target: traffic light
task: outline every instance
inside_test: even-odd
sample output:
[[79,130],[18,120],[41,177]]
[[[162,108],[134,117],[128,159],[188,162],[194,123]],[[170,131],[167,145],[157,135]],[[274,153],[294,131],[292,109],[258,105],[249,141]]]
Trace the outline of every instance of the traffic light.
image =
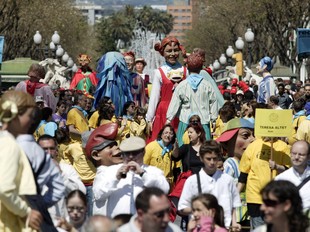
[[238,53],[233,54],[232,58],[236,60],[236,73],[241,79],[243,75],[243,59],[242,52],[238,52]]

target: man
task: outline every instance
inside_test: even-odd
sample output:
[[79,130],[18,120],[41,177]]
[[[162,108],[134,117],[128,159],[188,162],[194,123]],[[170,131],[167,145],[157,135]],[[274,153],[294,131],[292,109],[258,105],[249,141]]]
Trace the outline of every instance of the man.
[[[156,167],[144,165],[143,162],[143,155],[144,157],[146,143],[142,138],[133,136],[126,139],[120,144],[120,149],[123,153],[123,163],[107,167],[105,172],[109,174],[101,177],[100,182],[100,194],[102,202],[106,201],[106,216],[113,217],[119,214],[134,214],[136,211],[134,204],[135,197],[142,191],[144,187],[159,187],[167,194],[169,190],[169,185],[162,171]],[[109,139],[106,143],[110,143]],[[96,176],[95,181],[98,180]],[[113,146],[111,148],[113,152]]]
[[278,105],[283,109],[289,109],[290,105],[292,102],[292,100],[286,92],[285,94],[285,87],[283,83],[279,83],[281,84],[278,84],[278,94],[275,96],[279,98],[279,103]]
[[105,200],[102,200],[103,195],[101,193],[102,181],[106,178],[107,174],[106,170],[109,166],[122,163],[123,162],[120,150],[115,139],[117,135],[118,129],[118,123],[109,123],[98,127],[90,134],[89,138],[85,147],[85,153],[89,160],[91,160],[93,164],[97,169],[97,170],[93,184],[93,190],[94,202],[93,208],[94,214],[106,215],[106,207],[107,205]]
[[[310,176],[310,168],[308,165],[308,163],[310,159],[310,149],[308,141],[304,141],[300,140],[302,141],[297,141],[292,145],[291,150],[291,157],[292,167],[277,176],[276,176],[275,180],[287,180],[291,182],[298,187],[306,178]],[[299,189],[299,192],[303,202],[303,208],[305,211],[310,209],[310,181],[308,181],[303,187]]]
[[112,220],[109,218],[105,216],[99,215],[94,215],[87,219],[85,223],[83,224],[81,232],[110,232],[115,231],[115,226]]
[[[63,183],[65,187],[65,195],[67,195],[72,191],[78,189],[84,193],[85,194],[86,194],[86,190],[77,173],[74,168],[70,165],[63,162],[58,163],[58,156],[57,143],[55,139],[49,135],[43,135],[38,139],[38,143],[42,148],[45,152],[47,156],[48,154],[53,160],[57,167],[58,166],[60,170],[59,171],[61,174],[63,179]],[[60,217],[65,218],[66,214],[65,198],[63,197],[57,204],[50,208],[49,207],[49,212],[53,219],[56,220]]]
[[268,106],[272,109],[278,110],[282,110],[282,109],[279,105],[279,98],[276,96],[272,95],[268,100]]
[[305,114],[306,116],[299,125],[296,132],[296,140],[304,140],[308,142],[310,142],[310,133],[309,135],[310,129],[310,102],[307,102],[304,107]]
[[276,95],[277,93],[277,88],[274,80],[272,75],[270,73],[273,67],[273,62],[271,58],[267,56],[263,58],[262,58],[259,63],[257,67],[257,74],[258,74],[262,75],[263,79],[259,84],[258,89],[258,93],[257,102],[267,104],[268,100],[272,95]]
[[310,84],[308,83],[309,84],[305,84],[305,93],[303,97],[301,98],[303,99],[307,102],[310,101]]
[[67,115],[67,121],[66,123],[69,129],[70,135],[71,140],[74,142],[80,142],[81,144],[81,135],[84,131],[88,131],[89,129],[88,123],[87,114],[86,110],[85,110],[87,102],[87,96],[82,93],[77,93],[74,100],[75,100],[75,105],[69,111]]
[[[248,145],[241,158],[239,167],[240,173],[238,181],[238,189],[240,193],[243,190],[246,184],[246,198],[248,210],[248,214],[251,218],[251,229],[253,230],[264,223],[264,222],[260,208],[263,202],[262,201],[260,192],[263,187],[278,174],[289,168],[291,163],[289,146],[284,142],[276,138],[264,137],[255,140],[250,144]],[[271,156],[271,143],[273,143],[273,156]]]
[[131,219],[128,223],[120,227],[118,231],[121,232],[168,232],[181,232],[182,230],[177,226],[170,222],[169,218],[170,204],[168,198],[164,192],[160,189],[155,187],[149,187],[151,188],[146,188],[140,193],[138,195],[135,202],[135,205],[137,213]]
[[210,121],[217,119],[218,111],[218,105],[216,95],[214,89],[210,83],[199,74],[202,69],[203,65],[203,60],[200,55],[195,53],[188,56],[187,62],[187,66],[190,74],[185,80],[179,83],[175,89],[170,102],[166,116],[166,124],[169,124],[175,117],[179,112],[179,119],[180,121],[178,126],[177,137],[180,147],[182,144],[182,138],[188,124],[188,120],[191,114],[195,113],[201,118],[201,122],[206,133],[206,138],[211,140],[210,125]]
[[199,194],[199,183],[201,188],[201,193],[210,193],[217,197],[219,203],[223,208],[224,211],[225,225],[228,228],[232,224],[233,227],[241,227],[236,223],[235,210],[237,207],[241,206],[240,197],[235,184],[234,179],[230,176],[217,169],[217,164],[221,156],[221,146],[215,141],[211,140],[207,141],[201,145],[199,153],[201,161],[204,163],[204,167],[200,170],[198,174],[200,178],[200,184],[197,179],[197,175],[193,175],[188,178],[185,183],[178,205],[178,209],[182,215],[188,215],[192,213],[191,204],[191,199],[195,196]]
[[57,100],[54,95],[50,86],[46,84],[39,82],[40,80],[45,78],[45,71],[44,67],[38,64],[32,64],[29,69],[28,72],[29,80],[26,80],[18,83],[15,89],[21,91],[26,92],[30,94],[34,97],[38,96],[42,96],[44,101],[44,106],[52,108],[53,112],[55,112],[57,103]]
[[[23,134],[18,135],[16,139],[17,143],[19,144],[26,154],[32,168],[36,183],[37,187],[37,191],[39,195],[42,195],[42,197],[35,196],[36,198],[34,201],[38,207],[43,217],[43,222],[41,225],[41,231],[57,231],[49,214],[46,209],[54,205],[61,199],[65,196],[65,187],[63,183],[64,182],[59,169],[54,163],[50,156],[45,154],[44,150],[37,144],[34,138],[33,134],[40,122],[41,118],[41,112],[39,108],[35,107],[33,111],[33,121],[31,124],[29,129]],[[45,186],[45,192],[42,191]],[[41,207],[37,204],[41,204],[42,203]],[[31,199],[28,199],[29,202]]]

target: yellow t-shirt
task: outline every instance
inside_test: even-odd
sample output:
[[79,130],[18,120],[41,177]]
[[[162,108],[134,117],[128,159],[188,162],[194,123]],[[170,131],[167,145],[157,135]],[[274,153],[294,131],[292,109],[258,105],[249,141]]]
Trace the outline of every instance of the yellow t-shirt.
[[[261,139],[257,139],[251,143],[244,152],[241,159],[239,167],[241,173],[242,172],[248,174],[246,188],[246,199],[248,203],[262,204],[260,192],[265,185],[278,174],[276,170],[272,170],[272,179],[271,177],[271,170],[269,166],[269,161],[271,158],[271,146],[270,142],[265,142]],[[291,163],[290,154],[290,148],[284,141],[278,140],[273,143],[273,160],[277,163],[275,164],[284,165],[290,167]]]
[[300,126],[302,122],[306,119],[306,116],[299,116],[299,117],[294,119],[293,121],[292,128],[293,126],[292,134],[289,138],[288,136],[288,143],[291,145],[295,142],[297,141],[297,130]]
[[163,155],[162,154],[162,148],[158,143],[157,141],[153,141],[146,146],[145,150],[145,154],[143,160],[144,164],[154,166],[162,170],[170,185],[171,186],[173,182],[173,169],[175,166],[175,161],[172,161],[171,157],[172,155],[172,151],[169,152]]
[[131,122],[130,127],[130,136],[136,136],[140,137],[145,140],[146,139],[146,135],[145,130],[147,126],[147,124],[145,120],[146,119],[142,119],[140,123],[140,124],[135,121]]
[[[84,117],[82,112],[75,108],[73,108],[68,112],[67,117],[66,125],[69,127],[71,125],[73,125],[77,131],[78,130],[81,134],[82,133],[89,130],[88,121],[86,117]],[[81,142],[81,137],[76,136],[71,133],[70,132],[70,137],[73,142]]]
[[84,152],[80,143],[77,142],[69,144],[65,149],[64,147],[62,155],[63,157],[65,162],[66,162],[72,165],[75,169],[79,175],[81,179],[84,184],[91,184],[93,181],[96,173],[96,169],[93,164],[86,156]]
[[97,122],[99,118],[99,114],[97,109],[92,115],[89,120],[88,122],[89,128],[93,128],[93,129],[97,128]]

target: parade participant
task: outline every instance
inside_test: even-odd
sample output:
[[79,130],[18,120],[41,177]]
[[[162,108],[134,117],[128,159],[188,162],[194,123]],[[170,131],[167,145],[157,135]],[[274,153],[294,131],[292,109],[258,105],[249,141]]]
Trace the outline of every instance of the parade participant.
[[[221,143],[222,146],[227,153],[228,158],[224,161],[224,172],[233,177],[236,187],[238,183],[238,179],[240,175],[239,166],[242,155],[245,150],[248,146],[254,139],[254,124],[245,119],[239,118],[235,118],[227,122],[225,130],[219,137],[216,141]],[[242,205],[241,207],[236,208],[236,221],[239,222],[243,219],[245,214],[247,210],[246,205],[245,191],[242,191],[240,194]]]
[[119,214],[134,214],[136,211],[134,204],[135,197],[146,187],[157,187],[162,189],[167,194],[169,190],[169,185],[162,171],[155,167],[143,164],[143,158],[145,151],[145,141],[139,137],[129,137],[120,144],[120,149],[123,155],[123,164],[113,165],[106,168],[105,172],[110,174],[100,177],[100,200],[106,204],[106,216],[113,217]]
[[148,93],[148,86],[150,83],[150,78],[148,74],[143,73],[143,71],[146,65],[147,65],[146,61],[142,58],[136,58],[135,63],[135,70],[142,78],[144,80],[145,94],[148,100],[150,93]]
[[200,55],[196,54],[192,54],[187,57],[187,66],[190,73],[186,80],[182,81],[175,89],[173,93],[172,98],[169,105],[166,117],[166,124],[171,123],[177,114],[179,114],[179,118],[180,120],[177,133],[177,137],[178,141],[182,141],[182,137],[186,129],[188,121],[189,116],[193,113],[199,115],[202,124],[206,134],[206,139],[211,139],[210,122],[216,120],[218,113],[218,106],[216,96],[214,90],[208,81],[198,74],[201,70],[203,65],[203,61]]
[[146,113],[146,109],[145,109],[141,107],[137,107],[134,115],[133,120],[130,125],[130,136],[137,136],[143,138],[144,140],[147,138],[148,132],[147,124],[145,118]]
[[302,121],[297,129],[296,134],[296,139],[299,140],[304,140],[308,142],[310,142],[310,138],[309,134],[310,130],[309,131],[310,125],[310,102],[307,102],[304,107],[305,112],[306,116],[306,118],[302,120]]
[[154,166],[162,170],[171,188],[173,186],[174,180],[173,170],[177,164],[173,160],[172,154],[175,147],[176,135],[172,126],[170,125],[165,125],[159,132],[157,140],[151,142],[146,146],[145,150],[145,154],[143,158],[144,164]]
[[187,232],[207,232],[211,231],[216,232],[228,232],[225,228],[224,221],[223,209],[218,203],[216,197],[211,194],[200,194],[192,199],[192,208],[193,214],[192,212],[193,217],[189,223],[188,226]]
[[35,181],[33,175],[32,170],[27,157],[16,142],[14,137],[18,137],[18,132],[22,126],[27,131],[31,124],[33,108],[36,106],[32,96],[23,92],[17,91],[7,91],[1,96],[0,107],[0,120],[2,124],[0,135],[0,145],[1,149],[0,156],[0,181],[1,185],[0,192],[0,231],[6,231],[11,232],[20,231],[24,231],[28,225],[35,230],[39,230],[42,219],[41,214],[36,210],[31,209],[23,195],[35,195],[37,194]]
[[71,140],[74,142],[78,141],[81,142],[81,135],[84,131],[88,131],[89,130],[87,117],[87,113],[85,110],[86,105],[87,101],[87,97],[82,93],[76,93],[75,98],[75,103],[74,105],[68,113],[67,116],[67,120],[66,124],[69,129],[70,135]]
[[[250,215],[251,227],[252,230],[263,224],[263,218],[259,209],[262,203],[260,195],[260,190],[272,179],[278,174],[289,168],[291,163],[290,158],[290,150],[288,145],[284,142],[276,138],[262,137],[263,138],[258,138],[248,145],[241,158],[239,166],[240,174],[238,181],[238,189],[240,193],[246,185],[246,197],[248,212],[249,217]],[[271,155],[271,143],[273,143],[273,158]]]
[[279,101],[279,106],[283,109],[289,109],[292,102],[292,100],[289,95],[285,91],[285,85],[283,83],[279,83],[281,84],[278,84],[277,89],[278,87],[278,94],[275,96],[278,97]]
[[80,67],[73,77],[70,85],[70,89],[75,89],[80,90],[84,93],[88,93],[93,94],[94,90],[98,83],[98,80],[96,76],[96,73],[92,71],[92,70],[89,66],[90,61],[91,63],[91,58],[86,54],[80,54],[78,58],[78,60]]
[[145,88],[144,81],[142,77],[138,74],[134,72],[135,60],[135,54],[131,51],[123,53],[123,54],[127,67],[130,73],[132,83],[131,90],[131,91],[134,103],[135,101],[136,106],[139,106],[144,107],[146,103]]
[[280,180],[270,182],[261,190],[262,200],[262,204],[260,208],[264,214],[264,220],[266,224],[261,226],[254,230],[254,232],[267,232],[271,231],[278,232],[278,231],[285,232],[304,232],[309,231],[309,218],[303,213],[302,208],[302,201],[299,195],[297,187],[293,184],[288,181]]
[[87,142],[85,149],[85,153],[88,158],[94,165],[97,169],[95,178],[93,184],[93,208],[94,214],[106,215],[106,209],[107,203],[101,198],[103,197],[102,190],[102,181],[104,181],[107,176],[106,170],[109,166],[117,164],[122,163],[121,152],[115,140],[117,135],[118,129],[118,125],[115,123],[109,123],[98,127],[91,133]]
[[[292,135],[287,138],[287,143],[291,145],[297,140],[296,136],[298,128],[300,127],[302,121],[303,122],[306,118],[306,110],[304,110],[304,106],[305,104],[303,100],[296,100],[292,102],[293,115],[292,134]],[[307,105],[309,106],[305,108],[308,108],[310,111],[310,104]]]
[[57,123],[58,127],[62,128],[66,128],[66,120],[67,116],[66,111],[66,102],[62,100],[60,100],[57,104],[56,112],[52,115],[52,118],[55,123]]
[[138,194],[135,203],[136,213],[131,219],[128,223],[122,226],[117,230],[120,232],[161,232],[181,232],[182,230],[178,227],[169,221],[169,216],[170,204],[165,192],[158,188],[154,187],[147,187]]
[[[295,186],[299,187],[299,193],[302,199],[303,203],[303,208],[305,212],[310,209],[310,181],[309,182],[310,174],[310,168],[308,165],[310,158],[310,149],[308,141],[296,141],[291,148],[291,155],[292,167],[277,176],[276,176],[275,180],[286,180],[292,182]],[[302,182],[304,184],[301,186]]]
[[[179,82],[187,76],[187,69],[180,64],[178,60],[179,56],[181,52],[181,47],[179,41],[174,37],[170,36],[163,39],[160,43],[156,43],[153,48],[160,53],[165,59],[165,64],[159,68],[155,70],[154,75],[152,79],[152,89],[149,102],[148,110],[146,118],[149,124],[152,131],[150,141],[155,140],[160,130],[164,125],[166,121],[166,115],[168,108],[170,102],[172,97],[172,94]],[[176,119],[170,122],[176,131],[178,125],[178,120]]]
[[258,89],[258,93],[257,102],[260,103],[267,104],[268,100],[272,95],[276,95],[277,93],[277,88],[274,80],[272,74],[271,76],[270,72],[273,68],[273,62],[271,58],[267,56],[263,58],[262,58],[256,68],[257,70],[257,74],[258,74],[262,75],[263,79],[259,84]]
[[[218,200],[219,204],[222,206],[224,211],[225,225],[226,229],[232,225],[233,228],[240,228],[240,225],[236,223],[235,210],[237,207],[241,206],[240,197],[234,181],[232,177],[228,175],[217,169],[217,162],[222,155],[222,150],[220,144],[213,140],[209,140],[202,144],[200,148],[199,153],[201,160],[204,164],[204,166],[197,175],[193,175],[188,178],[185,182],[183,190],[178,205],[178,209],[182,215],[188,215],[192,213],[191,203],[191,199],[195,196],[199,194],[199,188],[201,189],[201,193],[210,193],[214,195]],[[199,175],[199,178],[196,176]]]
[[117,117],[122,116],[123,106],[128,101],[132,101],[133,99],[131,91],[132,80],[124,58],[122,54],[117,52],[108,52],[100,58],[98,62],[97,71],[98,71],[97,76],[99,78],[99,82],[94,96],[95,98],[94,106],[97,107],[100,100],[104,97],[109,97],[112,101],[115,107],[115,114]]
[[45,71],[44,67],[38,64],[32,64],[29,69],[27,74],[29,77],[29,79],[18,83],[15,88],[16,91],[22,91],[28,93],[34,97],[39,96],[43,97],[44,105],[45,107],[49,107],[55,112],[57,101],[57,100],[54,95],[50,86],[46,84],[40,82],[41,79],[44,79],[45,75]]

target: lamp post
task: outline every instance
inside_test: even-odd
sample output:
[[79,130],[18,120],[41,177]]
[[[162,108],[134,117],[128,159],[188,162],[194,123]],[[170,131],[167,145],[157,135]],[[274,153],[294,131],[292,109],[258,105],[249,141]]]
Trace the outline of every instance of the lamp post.
[[218,60],[219,59],[216,59],[213,64],[214,69],[217,70],[220,68],[220,64]]
[[252,28],[248,28],[244,36],[247,43],[248,49],[248,54],[247,58],[248,57],[247,65],[251,70],[252,56],[251,51],[252,47],[252,43],[254,40],[255,35],[254,34],[251,29]]
[[230,44],[226,50],[226,54],[228,58],[227,61],[228,65],[231,65],[232,63],[231,59],[234,53],[234,50]]
[[238,52],[234,54],[233,54],[232,58],[236,60],[236,73],[239,77],[239,81],[242,77],[243,75],[243,61],[242,50],[244,46],[244,42],[242,38],[243,37],[238,37],[238,38],[235,43],[235,45],[238,50]]
[[39,47],[42,41],[42,37],[39,31],[36,31],[35,35],[33,36],[33,40],[36,45],[36,50],[40,50],[44,52],[43,58],[45,59],[46,58],[50,55],[50,50],[52,53],[52,57],[55,57],[56,53],[57,52],[56,47],[60,42],[60,37],[57,31],[55,31],[51,38],[51,42],[48,44],[47,40],[44,47]]

